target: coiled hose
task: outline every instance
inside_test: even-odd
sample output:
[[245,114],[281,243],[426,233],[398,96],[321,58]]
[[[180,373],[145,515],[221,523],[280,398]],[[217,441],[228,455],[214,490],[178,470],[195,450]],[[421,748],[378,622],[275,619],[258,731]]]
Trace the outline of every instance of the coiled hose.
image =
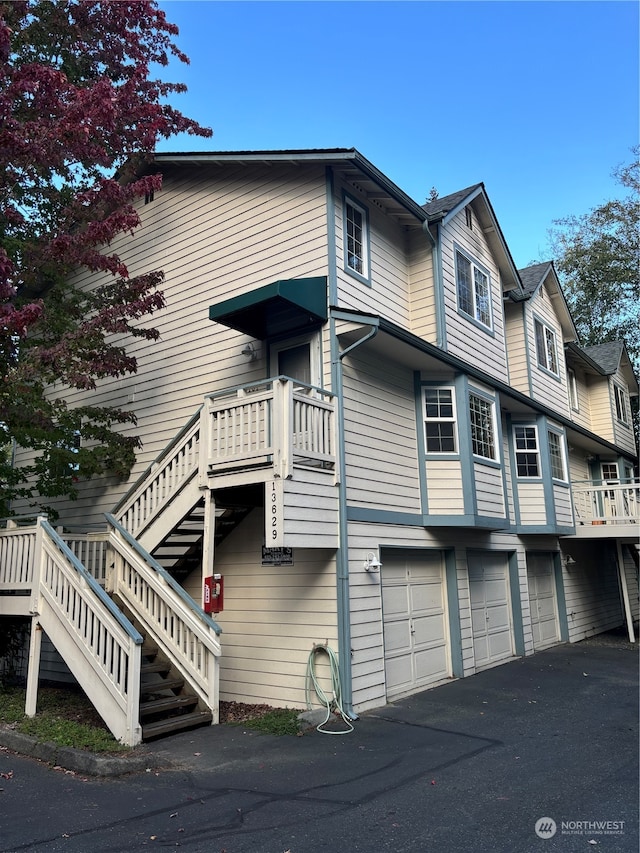
[[[322,704],[326,706],[326,717],[316,728],[319,732],[332,735],[342,735],[352,732],[354,728],[342,706],[338,659],[334,651],[326,644],[319,644],[314,646],[308,658],[307,671],[305,683],[305,696],[308,709],[311,709],[310,688],[312,684],[318,698]],[[325,653],[329,659],[331,678],[332,699],[328,697],[318,682],[315,671],[315,662],[317,653]],[[331,716],[333,710],[341,717],[347,728],[339,731],[335,731],[324,728]]]

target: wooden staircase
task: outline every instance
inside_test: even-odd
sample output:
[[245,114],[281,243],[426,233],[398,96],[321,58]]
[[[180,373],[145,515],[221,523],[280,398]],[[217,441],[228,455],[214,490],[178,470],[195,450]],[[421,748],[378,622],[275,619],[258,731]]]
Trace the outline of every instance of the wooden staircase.
[[213,717],[211,712],[203,707],[198,697],[189,687],[179,672],[145,635],[144,628],[131,612],[118,597],[114,596],[114,602],[143,636],[142,655],[140,678],[139,719],[142,731],[142,740],[146,741],[196,727],[212,724]]

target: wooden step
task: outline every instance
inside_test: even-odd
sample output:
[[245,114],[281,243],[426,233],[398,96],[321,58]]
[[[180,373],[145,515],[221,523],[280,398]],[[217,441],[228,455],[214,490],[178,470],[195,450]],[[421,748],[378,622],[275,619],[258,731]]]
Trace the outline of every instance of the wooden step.
[[160,693],[171,690],[178,690],[184,688],[184,680],[180,678],[173,679],[167,679],[151,682],[143,682],[141,685],[141,696]]
[[153,673],[168,673],[171,669],[169,662],[157,661],[153,661],[151,662],[143,663],[141,666],[141,675]]
[[188,708],[194,708],[198,701],[196,695],[189,695],[175,696],[175,695],[147,701],[140,702],[140,717],[147,716],[160,713],[164,714],[171,711]]
[[195,711],[194,712],[171,717],[142,725],[142,738],[145,741],[168,734],[199,726],[208,725],[212,723],[212,714],[209,712]]

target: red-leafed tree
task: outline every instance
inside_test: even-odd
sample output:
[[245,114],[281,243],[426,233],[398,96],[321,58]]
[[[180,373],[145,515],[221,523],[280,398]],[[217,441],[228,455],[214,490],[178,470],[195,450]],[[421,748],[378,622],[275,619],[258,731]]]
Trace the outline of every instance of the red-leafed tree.
[[[161,270],[131,278],[123,261],[108,246],[116,235],[133,231],[139,223],[135,200],[160,189],[160,176],[145,167],[159,140],[181,132],[207,137],[212,133],[170,106],[166,96],[185,90],[183,85],[152,78],[152,67],[161,71],[172,59],[189,62],[173,41],[178,32],[153,0],[0,0],[0,363],[2,370],[0,409],[0,518],[10,513],[12,499],[23,498],[40,507],[52,496],[75,496],[76,480],[105,472],[123,476],[130,470],[139,441],[120,427],[135,421],[131,413],[114,408],[90,406],[70,407],[51,388],[92,389],[100,377],[115,377],[136,371],[136,359],[127,354],[126,337],[131,335],[153,340],[158,334],[144,320],[163,305]],[[101,284],[81,290],[70,284],[73,271],[89,270]],[[13,447],[31,450],[30,463],[17,468],[11,458]]]

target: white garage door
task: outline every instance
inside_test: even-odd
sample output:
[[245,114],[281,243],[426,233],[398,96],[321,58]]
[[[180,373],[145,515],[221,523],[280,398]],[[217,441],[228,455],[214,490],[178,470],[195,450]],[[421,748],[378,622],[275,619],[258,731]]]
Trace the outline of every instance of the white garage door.
[[513,656],[513,645],[508,574],[508,555],[492,552],[468,552],[468,564],[473,638],[476,669],[480,669],[497,664]]
[[383,557],[382,578],[382,591],[387,699],[398,698],[451,676],[443,574],[443,558],[441,552],[422,552],[418,555],[391,555],[387,552]]
[[546,648],[559,642],[559,627],[558,623],[553,554],[527,554],[527,568],[533,642],[535,651]]

